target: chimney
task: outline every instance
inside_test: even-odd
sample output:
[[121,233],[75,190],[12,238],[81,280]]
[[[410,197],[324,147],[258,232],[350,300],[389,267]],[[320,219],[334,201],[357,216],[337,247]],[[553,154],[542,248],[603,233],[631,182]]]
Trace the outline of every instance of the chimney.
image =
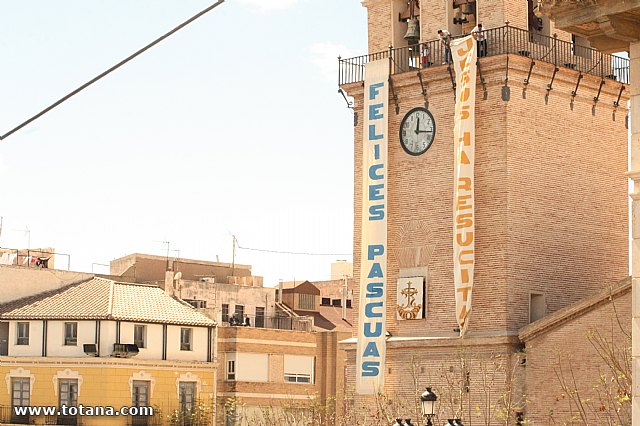
[[170,270],[167,270],[165,274],[165,282],[164,287],[165,293],[169,295],[169,296],[173,296],[174,294],[174,271]]
[[283,281],[281,280],[279,281],[278,290],[278,303],[282,303],[283,299]]

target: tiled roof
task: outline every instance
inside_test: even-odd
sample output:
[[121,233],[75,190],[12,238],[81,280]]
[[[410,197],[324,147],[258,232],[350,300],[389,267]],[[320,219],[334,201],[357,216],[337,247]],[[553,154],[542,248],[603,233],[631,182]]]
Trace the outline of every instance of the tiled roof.
[[189,305],[166,294],[162,289],[155,286],[117,282],[100,278],[94,278],[84,282],[67,286],[54,292],[45,293],[0,306],[0,319],[11,320],[27,319],[31,320],[38,319],[61,320],[71,319],[78,320],[88,320],[101,319],[185,325],[212,326],[216,323]]

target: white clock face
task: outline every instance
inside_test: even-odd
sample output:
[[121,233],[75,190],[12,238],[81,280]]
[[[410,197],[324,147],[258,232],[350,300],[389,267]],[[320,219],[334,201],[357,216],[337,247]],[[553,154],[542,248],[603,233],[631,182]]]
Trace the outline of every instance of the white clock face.
[[400,139],[402,147],[408,154],[416,156],[422,154],[428,150],[434,140],[436,128],[434,119],[432,115],[427,109],[419,107],[413,109],[406,114],[402,121],[400,129]]

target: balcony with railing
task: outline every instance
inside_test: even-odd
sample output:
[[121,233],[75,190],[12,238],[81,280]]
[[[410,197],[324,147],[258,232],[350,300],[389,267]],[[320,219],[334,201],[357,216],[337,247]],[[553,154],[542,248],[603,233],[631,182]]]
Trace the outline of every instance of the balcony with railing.
[[[484,31],[487,42],[486,56],[509,55],[516,55],[538,61],[553,64],[557,68],[563,68],[598,77],[604,80],[611,80],[627,84],[629,83],[629,60],[615,55],[606,54],[591,48],[581,46],[559,39],[555,36],[551,37],[538,34],[515,27],[508,25]],[[416,45],[398,48],[390,48],[385,51],[345,59],[339,58],[339,71],[338,82],[340,86],[365,81],[365,65],[370,62],[382,59],[389,59],[390,72],[392,75],[445,65],[445,50],[440,40],[436,39]]]
[[311,331],[313,326],[313,319],[305,316],[294,317],[286,316],[272,316],[250,315],[243,315],[233,314],[228,316],[222,315],[222,326],[248,327],[257,328],[262,328],[282,330],[305,331]]

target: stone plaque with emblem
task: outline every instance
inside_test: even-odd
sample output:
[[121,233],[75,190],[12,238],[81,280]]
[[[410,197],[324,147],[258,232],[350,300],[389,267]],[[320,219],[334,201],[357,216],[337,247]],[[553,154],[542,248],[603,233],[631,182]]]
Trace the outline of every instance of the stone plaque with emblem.
[[414,277],[404,277],[398,278],[397,287],[397,302],[396,311],[398,320],[412,320],[424,318],[424,277],[420,276],[416,276]]

